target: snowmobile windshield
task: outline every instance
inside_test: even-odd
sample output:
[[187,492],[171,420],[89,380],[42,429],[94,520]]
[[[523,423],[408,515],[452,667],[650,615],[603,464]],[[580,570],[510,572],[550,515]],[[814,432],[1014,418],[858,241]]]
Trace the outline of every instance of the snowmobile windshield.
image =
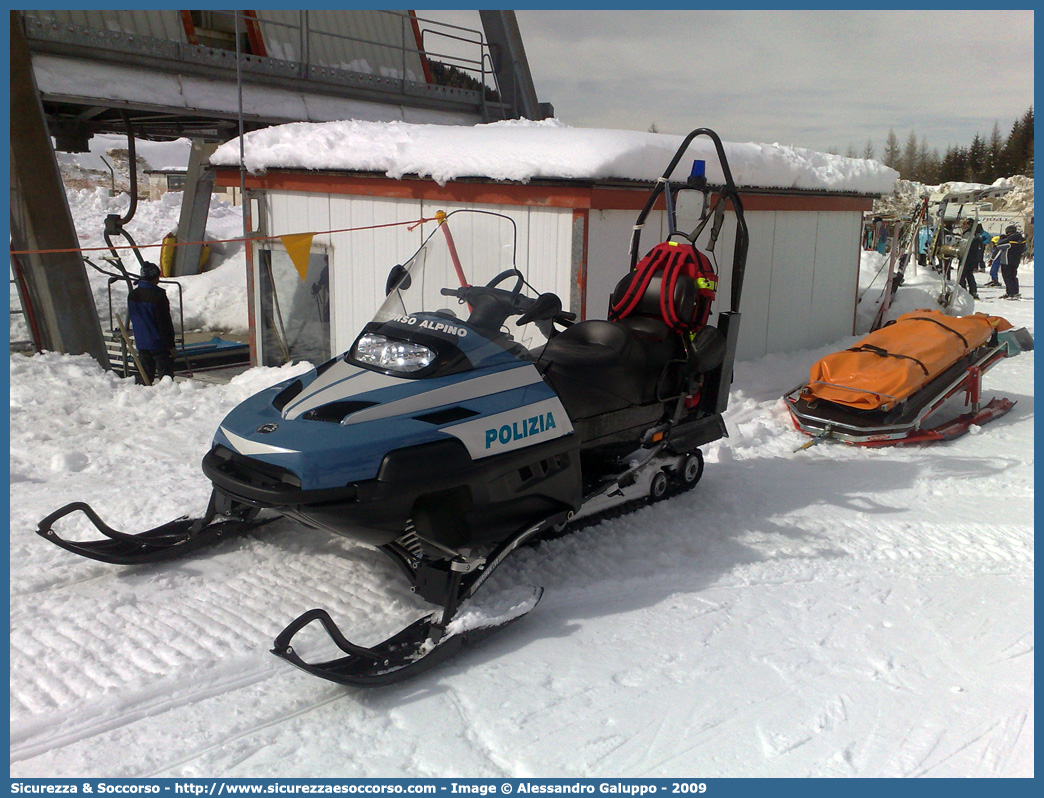
[[547,342],[535,323],[517,324],[522,314],[531,308],[539,292],[529,284],[527,266],[516,261],[517,242],[525,230],[526,214],[518,214],[517,220],[506,214],[472,210],[458,210],[440,216],[416,252],[405,263],[393,267],[388,275],[387,297],[372,320],[374,324],[410,325],[432,329],[441,324],[441,332],[450,331],[462,339],[466,336],[479,337],[495,343],[500,350],[508,349],[524,356],[524,352]]

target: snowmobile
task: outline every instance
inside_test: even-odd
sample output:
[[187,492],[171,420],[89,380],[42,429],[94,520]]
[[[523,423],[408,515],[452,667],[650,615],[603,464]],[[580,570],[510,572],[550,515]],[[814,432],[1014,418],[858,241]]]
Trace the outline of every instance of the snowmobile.
[[[740,320],[739,307],[748,242],[743,209],[721,141],[713,131],[701,128],[686,136],[639,214],[631,239],[630,268],[611,295],[608,319],[576,320],[555,293],[538,293],[515,264],[514,221],[489,211],[461,210],[444,215],[414,255],[388,273],[385,302],[345,353],[245,400],[222,420],[201,466],[214,488],[204,517],[184,518],[134,536],[111,529],[84,503],[69,504],[42,520],[37,531],[52,542],[83,556],[114,563],[140,563],[170,558],[282,517],[380,549],[399,567],[416,593],[440,608],[374,647],[349,642],[325,609],[312,609],[291,622],[275,639],[272,653],[319,677],[350,685],[385,685],[422,671],[463,647],[528,613],[540,598],[540,589],[496,619],[470,624],[461,609],[513,550],[544,535],[561,534],[572,524],[675,495],[696,485],[704,470],[700,447],[722,437]],[[714,247],[728,216],[736,220],[729,308],[709,324],[717,289]],[[669,180],[693,140],[700,135],[712,140],[723,180],[711,190],[702,160],[685,181]],[[339,650],[334,660],[306,661],[293,647],[294,636],[316,621]],[[668,235],[639,262],[641,228],[658,201],[666,211]],[[81,543],[58,536],[56,521],[82,511],[105,538]],[[679,230],[679,218],[693,220],[690,232]],[[460,245],[468,233],[477,245]]]
[[[920,310],[903,315],[844,350],[827,355],[812,366],[808,382],[783,395],[795,427],[812,438],[802,449],[828,439],[866,446],[927,443],[953,439],[1004,415],[1015,405],[1013,401],[999,397],[982,404],[982,376],[1002,360],[1033,349],[1033,336],[1024,328],[1015,329],[1003,318],[983,314],[961,317],[948,316],[937,310]],[[962,391],[968,411],[933,427],[924,426],[930,417]]]

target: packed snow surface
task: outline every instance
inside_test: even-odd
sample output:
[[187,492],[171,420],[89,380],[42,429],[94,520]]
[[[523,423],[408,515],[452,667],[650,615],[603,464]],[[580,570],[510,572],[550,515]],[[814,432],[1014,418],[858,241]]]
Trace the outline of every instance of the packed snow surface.
[[[857,339],[738,364],[726,419],[731,436],[705,447],[706,473],[694,490],[663,503],[515,552],[489,581],[460,623],[476,627],[511,610],[533,585],[545,588],[543,600],[526,617],[414,681],[366,692],[313,678],[267,653],[276,634],[303,610],[324,606],[354,640],[371,644],[429,611],[390,562],[373,550],[281,520],[182,560],[146,567],[116,567],[76,557],[33,534],[38,520],[68,501],[87,500],[114,527],[135,532],[205,508],[210,488],[198,465],[221,418],[249,395],[310,367],[254,368],[224,384],[165,380],[149,389],[118,378],[85,356],[11,355],[10,767],[13,777],[250,776],[1032,776],[1033,733],[1033,352],[1003,362],[986,376],[986,393],[1018,401],[1011,413],[949,444],[874,450],[824,443],[805,450],[779,396],[804,381],[814,360]],[[183,279],[187,296],[210,297],[212,318],[235,317],[241,303],[241,267]],[[1022,267],[1024,302],[1000,302],[995,288],[975,307],[1033,329],[1033,267]],[[161,208],[140,210],[143,241],[161,234]],[[72,195],[81,219],[109,198]],[[303,634],[298,649],[320,643]]]
[[[431,178],[441,184],[463,176],[526,182],[537,178],[656,180],[683,140],[683,136],[629,131],[570,127],[557,120],[515,120],[469,126],[353,121],[283,124],[244,135],[244,166],[253,173],[272,169],[350,170],[382,173],[395,179],[409,174]],[[728,143],[724,145],[734,178],[739,186],[835,191],[877,194],[891,191],[899,173],[875,161],[848,158],[780,144]],[[719,184],[723,177],[710,138],[698,137],[674,172],[677,179],[687,175],[695,157],[706,161],[708,179]],[[239,138],[222,145],[209,159],[213,165],[239,166]]]

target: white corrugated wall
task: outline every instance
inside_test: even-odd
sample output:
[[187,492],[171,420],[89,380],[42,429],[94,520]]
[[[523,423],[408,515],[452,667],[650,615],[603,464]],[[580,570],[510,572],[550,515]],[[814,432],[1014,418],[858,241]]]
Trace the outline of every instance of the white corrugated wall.
[[[771,353],[817,347],[851,334],[858,288],[860,212],[755,211],[746,213],[750,241],[741,307],[742,319],[738,356],[747,360]],[[518,227],[517,266],[536,290],[558,293],[568,309],[577,310],[572,274],[573,215],[570,209],[454,204],[442,202],[273,191],[266,194],[267,233],[271,235],[379,225],[433,217],[438,209],[447,212],[468,207],[495,211],[511,217]],[[383,300],[388,269],[412,256],[435,223],[428,223],[413,230],[401,226],[316,236],[313,249],[327,251],[331,268],[331,332],[333,352],[346,350]],[[589,219],[586,315],[590,318],[605,318],[609,294],[628,268],[628,249],[635,211],[591,211]],[[735,232],[735,222],[728,216],[715,249],[720,280],[714,312],[728,308],[731,295],[731,264]],[[455,238],[463,262],[494,256],[499,242],[470,236],[461,218]],[[663,213],[653,213],[647,222],[641,242],[642,254],[663,238]]]
[[[639,212],[632,210],[591,210],[589,214],[587,282],[586,293],[586,318],[605,319],[608,311],[608,299],[619,280],[628,272],[630,264],[628,255],[634,222]],[[652,212],[647,219],[640,242],[643,252],[662,240],[661,226],[664,213]]]
[[[738,347],[739,359],[753,359],[768,353],[790,351],[820,346],[852,334],[858,287],[860,213],[840,211],[755,211],[745,213],[750,240],[741,303],[742,322]],[[605,318],[610,292],[629,267],[628,249],[636,211],[591,211],[588,250],[587,317]],[[727,217],[715,249],[719,278],[719,289],[713,312],[728,308],[731,296],[731,266],[735,235],[734,217]],[[663,212],[650,214],[642,234],[640,257],[663,238]]]
[[[572,286],[571,271],[573,212],[568,209],[481,205],[278,191],[268,191],[264,201],[265,235],[279,235],[349,228],[362,228],[434,217],[436,212],[470,208],[500,212],[514,220],[518,232],[516,265],[536,291],[557,293],[569,309]],[[408,259],[436,226],[432,221],[411,230],[405,225],[322,235],[313,239],[313,251],[325,251],[330,261],[331,351],[345,352],[383,301],[386,278],[391,267]],[[466,264],[478,258],[496,257],[505,268],[511,267],[506,253],[497,251],[500,240],[485,240],[469,235],[464,217],[449,220],[462,262]],[[258,298],[254,297],[256,319],[260,313]],[[264,245],[281,248],[277,240]]]

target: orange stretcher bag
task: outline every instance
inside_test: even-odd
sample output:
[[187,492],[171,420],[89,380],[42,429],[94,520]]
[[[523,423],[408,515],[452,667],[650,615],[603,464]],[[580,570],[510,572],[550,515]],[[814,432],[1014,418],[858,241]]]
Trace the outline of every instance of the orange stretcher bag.
[[817,398],[863,410],[889,410],[915,393],[969,352],[987,342],[996,330],[1008,330],[1013,326],[1003,318],[981,314],[954,318],[935,310],[921,310],[902,315],[894,322],[870,334],[849,349],[826,356],[811,367],[809,383],[801,395],[807,399]]

